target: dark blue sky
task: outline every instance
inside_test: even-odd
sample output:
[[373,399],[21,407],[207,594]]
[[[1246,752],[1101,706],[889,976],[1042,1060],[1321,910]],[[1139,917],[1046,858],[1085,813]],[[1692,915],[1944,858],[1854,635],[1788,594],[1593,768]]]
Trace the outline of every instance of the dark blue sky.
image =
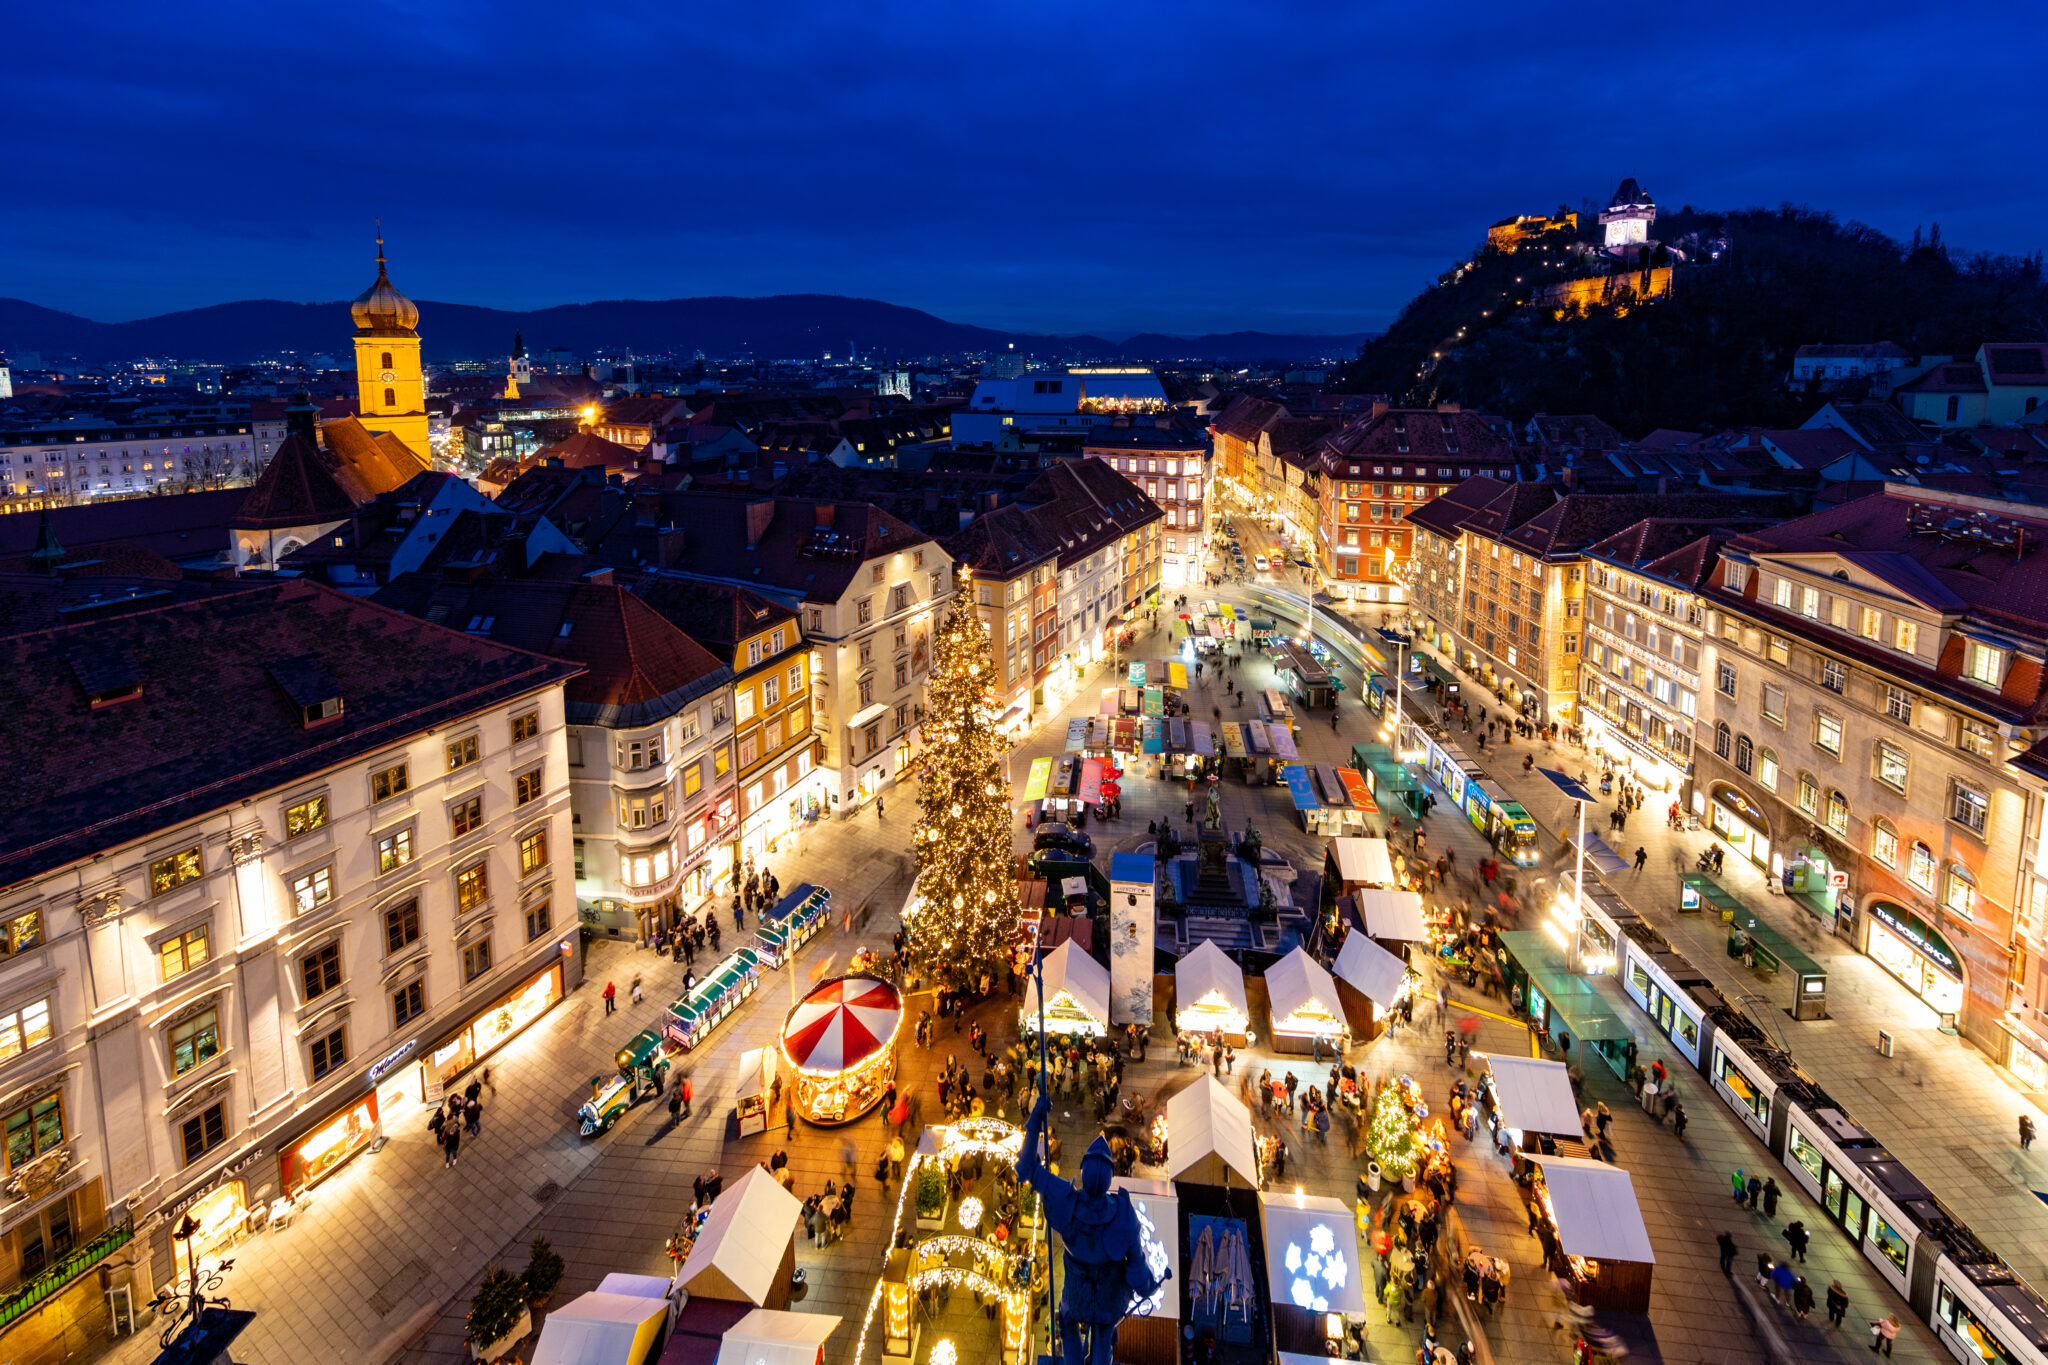
[[602,298],[817,291],[874,296],[966,322],[1041,330],[1350,330],[1376,327],[1501,216],[1605,196],[1633,174],[1663,203],[1725,207],[1803,201],[1900,235],[1937,218],[1955,246],[2028,253],[2040,245],[2048,192],[2033,106],[2048,40],[2024,6],[1965,3],[1623,7],[1605,28],[1587,10],[1526,3],[990,4],[836,3],[171,5],[17,5],[0,48],[9,119],[0,222],[0,292],[109,321],[250,296],[330,301],[369,283],[372,215],[383,215],[397,282],[414,296],[519,308]]

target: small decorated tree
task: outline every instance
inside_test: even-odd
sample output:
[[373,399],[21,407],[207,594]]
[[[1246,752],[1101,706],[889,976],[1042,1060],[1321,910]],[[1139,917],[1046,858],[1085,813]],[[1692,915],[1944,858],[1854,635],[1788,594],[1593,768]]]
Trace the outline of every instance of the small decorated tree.
[[467,1318],[465,1340],[480,1355],[513,1333],[528,1308],[525,1286],[519,1278],[493,1265],[486,1272],[471,1302]]
[[947,1202],[947,1181],[943,1170],[937,1162],[927,1161],[919,1166],[915,1184],[915,1203],[918,1216],[927,1219],[934,1219],[943,1215]]
[[529,1262],[522,1276],[528,1302],[536,1307],[545,1304],[558,1286],[565,1272],[565,1264],[562,1257],[553,1251],[551,1244],[545,1237],[537,1236],[531,1244]]

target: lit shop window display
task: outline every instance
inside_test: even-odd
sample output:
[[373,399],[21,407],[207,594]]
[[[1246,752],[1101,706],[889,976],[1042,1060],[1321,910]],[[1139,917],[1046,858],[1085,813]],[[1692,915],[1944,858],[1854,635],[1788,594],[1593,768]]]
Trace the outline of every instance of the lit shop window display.
[[[1109,1015],[1110,979],[1107,970],[1070,940],[1057,945],[1043,960],[1043,1027],[1050,1035],[1075,1034],[1100,1037],[1106,1034]],[[1035,1034],[1040,1027],[1040,985],[1037,971],[1028,978],[1020,1020],[1026,1034]]]
[[781,1055],[789,1070],[791,1098],[799,1114],[815,1124],[839,1124],[856,1118],[881,1101],[896,1072],[896,1042],[903,1016],[902,1000],[895,987],[879,977],[851,974],[818,985],[789,1012],[780,1037]]
[[1349,1034],[1334,980],[1328,971],[1298,947],[1267,970],[1266,978],[1271,1009],[1273,1046],[1280,1052],[1310,1051],[1315,1039],[1342,1042]]
[[1223,1041],[1239,1047],[1248,1045],[1248,1010],[1242,970],[1214,943],[1205,939],[1176,963],[1175,976],[1177,1002],[1176,1027],[1183,1032],[1220,1035]]
[[379,1130],[377,1101],[374,1093],[365,1096],[284,1153],[282,1174],[285,1190],[294,1193],[320,1180],[377,1137]]

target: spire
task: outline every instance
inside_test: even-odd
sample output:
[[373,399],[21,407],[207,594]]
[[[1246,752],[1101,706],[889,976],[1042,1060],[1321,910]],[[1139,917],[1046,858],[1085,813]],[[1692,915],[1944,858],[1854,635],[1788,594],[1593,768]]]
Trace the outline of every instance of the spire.
[[40,513],[36,543],[29,558],[33,569],[54,574],[65,557],[65,552],[58,540],[51,523],[49,510],[46,506]]
[[381,233],[381,218],[374,220],[376,232],[376,241],[377,249],[376,262],[378,266],[380,279],[386,276],[386,259],[384,249],[384,240]]

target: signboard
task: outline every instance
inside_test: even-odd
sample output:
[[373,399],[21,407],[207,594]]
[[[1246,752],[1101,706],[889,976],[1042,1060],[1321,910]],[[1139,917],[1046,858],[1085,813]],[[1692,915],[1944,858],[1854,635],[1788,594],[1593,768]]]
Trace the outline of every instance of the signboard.
[[1228,758],[1242,759],[1246,757],[1246,746],[1241,723],[1222,723],[1222,735],[1223,751]]
[[1164,721],[1157,719],[1147,719],[1142,721],[1143,731],[1142,747],[1145,754],[1162,754],[1165,748],[1164,729]]
[[1032,760],[1027,779],[1024,794],[1025,800],[1039,800],[1045,797],[1053,760],[1047,756]]
[[1134,686],[1144,686],[1147,682],[1147,664],[1142,661],[1134,661],[1128,665],[1127,676],[1129,683]]
[[1378,813],[1378,808],[1362,775],[1358,770],[1350,768],[1338,768],[1337,776],[1343,786],[1352,805],[1369,814]]
[[1167,663],[1167,681],[1172,687],[1183,690],[1187,689],[1189,685],[1186,664],[1176,661]]
[[1143,692],[1142,715],[1149,717],[1162,717],[1164,713],[1164,705],[1163,688],[1156,686],[1147,686]]
[[1086,747],[1089,736],[1090,721],[1085,718],[1070,720],[1065,741],[1065,751],[1071,753],[1078,752]]

